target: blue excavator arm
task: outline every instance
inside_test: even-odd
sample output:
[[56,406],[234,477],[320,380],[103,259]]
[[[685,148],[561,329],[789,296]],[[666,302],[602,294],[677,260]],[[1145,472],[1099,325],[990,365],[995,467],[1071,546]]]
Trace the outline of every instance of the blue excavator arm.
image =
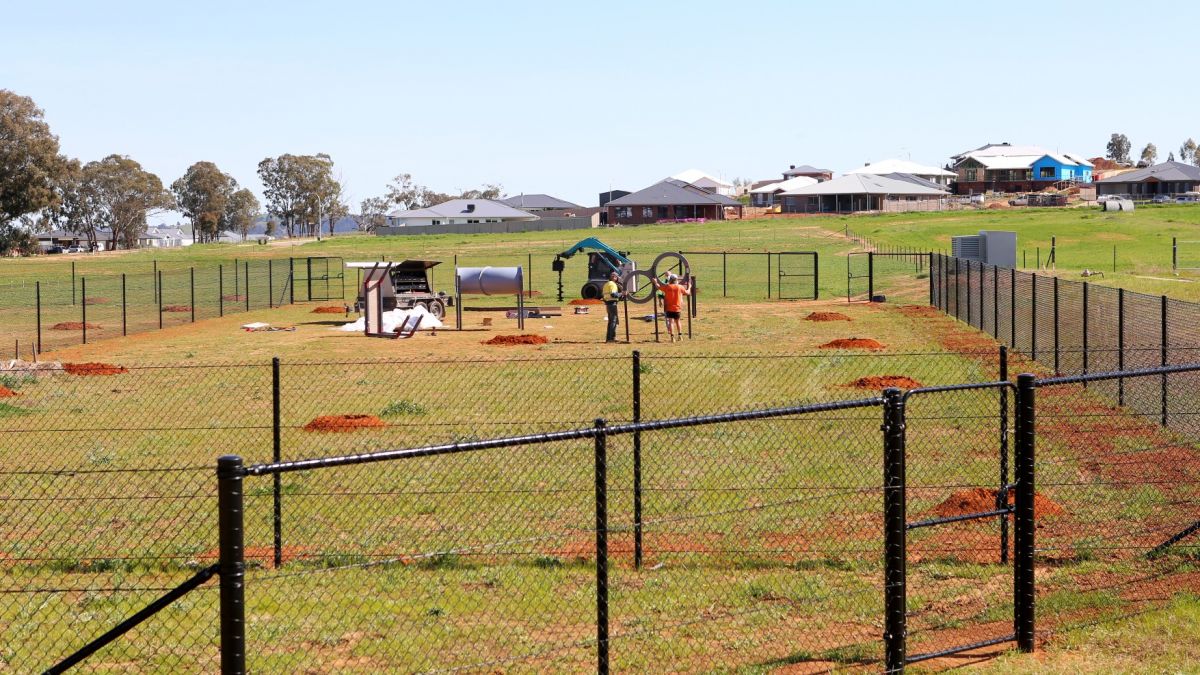
[[563,252],[559,253],[557,257],[565,259],[573,257],[577,253],[587,250],[596,250],[601,251],[616,259],[622,263],[633,263],[626,256],[594,237],[588,237]]

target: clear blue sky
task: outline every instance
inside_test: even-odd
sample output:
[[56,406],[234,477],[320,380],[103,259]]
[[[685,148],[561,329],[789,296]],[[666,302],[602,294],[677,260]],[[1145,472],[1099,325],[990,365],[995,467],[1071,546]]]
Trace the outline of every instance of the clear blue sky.
[[208,159],[257,192],[256,164],[264,157],[287,153],[331,153],[353,203],[382,192],[389,178],[402,171],[443,192],[499,181],[508,193],[545,192],[589,206],[608,187],[636,189],[692,166],[723,177],[770,178],[791,164],[808,163],[844,172],[869,160],[898,156],[940,166],[952,153],[988,142],[1010,141],[1096,156],[1114,130],[1128,134],[1136,154],[1147,141],[1156,143],[1162,160],[1189,135],[1200,140],[1199,89],[1195,80],[1199,2],[768,2],[243,2],[44,2],[6,6],[0,86],[35,98],[68,154],[87,161],[113,153],[128,154],[170,184],[193,162]]

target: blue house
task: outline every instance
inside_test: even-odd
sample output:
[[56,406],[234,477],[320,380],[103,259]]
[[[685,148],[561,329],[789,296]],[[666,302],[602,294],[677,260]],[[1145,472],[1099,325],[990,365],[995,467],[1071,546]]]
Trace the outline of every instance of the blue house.
[[1069,180],[1088,183],[1092,182],[1092,165],[1085,160],[1065,155],[1046,154],[1032,163],[1032,179],[1036,181],[1050,181],[1054,182]]
[[1093,167],[1090,162],[1075,154],[1051,152],[1038,146],[1016,146],[1006,143],[987,145],[952,157],[954,172],[958,175],[954,190],[959,194],[974,194],[988,191],[1009,192],[1022,192],[1039,191],[1052,184],[1067,181],[1090,183],[1093,179]]

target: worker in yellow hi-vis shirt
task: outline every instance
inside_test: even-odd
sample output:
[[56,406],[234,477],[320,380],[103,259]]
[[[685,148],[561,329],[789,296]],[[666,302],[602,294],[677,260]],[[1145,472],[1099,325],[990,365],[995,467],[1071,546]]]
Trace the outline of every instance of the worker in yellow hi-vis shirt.
[[621,276],[615,271],[609,274],[609,280],[602,286],[602,299],[604,300],[607,312],[607,324],[606,343],[616,342],[616,332],[618,324],[618,312],[617,305],[623,294],[618,281]]

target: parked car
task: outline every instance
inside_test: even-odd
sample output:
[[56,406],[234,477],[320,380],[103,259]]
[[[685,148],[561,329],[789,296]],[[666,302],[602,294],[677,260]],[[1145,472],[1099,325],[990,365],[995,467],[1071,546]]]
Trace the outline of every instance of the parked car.
[[48,248],[45,251],[46,254],[60,254],[64,252],[64,248],[60,246],[55,245]]
[[81,253],[85,252],[85,248],[80,246],[70,246],[63,251],[66,253]]
[[1110,194],[1106,195],[1100,195],[1097,199],[1098,202],[1115,201],[1122,199],[1123,197],[1119,195]]
[[1175,198],[1176,203],[1200,203],[1200,192],[1188,192],[1179,195]]
[[1151,202],[1157,204],[1163,204],[1172,203],[1174,200],[1168,195],[1156,195],[1152,198]]

